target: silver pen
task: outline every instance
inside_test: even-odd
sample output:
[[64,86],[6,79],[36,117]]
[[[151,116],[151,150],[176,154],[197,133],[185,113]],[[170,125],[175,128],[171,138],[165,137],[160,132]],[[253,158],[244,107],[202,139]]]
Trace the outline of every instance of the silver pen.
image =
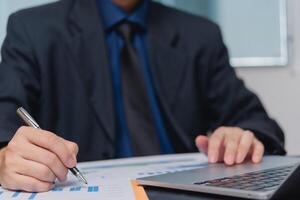
[[[16,112],[19,117],[29,126],[37,129],[41,129],[39,125],[38,124],[28,112],[22,107],[19,107]],[[75,177],[77,177],[78,180],[86,184],[88,184],[87,181],[79,170],[75,167],[71,168],[69,168],[69,169]]]

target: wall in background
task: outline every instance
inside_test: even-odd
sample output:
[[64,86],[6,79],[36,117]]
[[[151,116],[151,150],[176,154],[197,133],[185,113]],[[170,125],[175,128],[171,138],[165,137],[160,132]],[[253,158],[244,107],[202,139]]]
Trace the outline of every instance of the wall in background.
[[248,86],[259,95],[270,115],[276,119],[284,130],[286,134],[286,148],[289,154],[296,155],[294,154],[300,155],[300,130],[299,132],[300,124],[300,11],[300,1],[296,0],[288,0],[288,21],[289,43],[289,53],[290,55],[288,67],[252,68],[241,68],[237,69],[239,76],[243,78]]

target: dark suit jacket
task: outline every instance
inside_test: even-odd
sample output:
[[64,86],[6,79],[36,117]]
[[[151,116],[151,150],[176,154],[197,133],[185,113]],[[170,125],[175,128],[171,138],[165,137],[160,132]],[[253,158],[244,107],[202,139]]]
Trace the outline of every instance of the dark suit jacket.
[[[99,13],[94,0],[64,0],[55,3],[18,12],[10,16],[8,24],[7,36],[2,47],[2,62],[0,66],[0,141],[8,141],[13,137],[14,133],[21,124],[15,113],[18,106],[23,106],[30,111],[42,127],[79,144],[80,150],[78,157],[79,161],[114,158],[115,154],[115,143],[118,138],[113,101],[110,67],[108,61],[105,37]],[[219,28],[211,22],[203,18],[190,15],[155,3],[151,3],[147,25],[151,72],[164,121],[176,152],[191,152],[197,150],[194,144],[195,137],[199,134],[204,134],[215,129],[220,126],[235,126],[251,130],[263,141],[269,153],[283,154],[284,135],[278,125],[268,117],[260,101],[253,93],[246,89],[242,81],[237,78],[234,69],[230,66],[226,48],[223,43]]]

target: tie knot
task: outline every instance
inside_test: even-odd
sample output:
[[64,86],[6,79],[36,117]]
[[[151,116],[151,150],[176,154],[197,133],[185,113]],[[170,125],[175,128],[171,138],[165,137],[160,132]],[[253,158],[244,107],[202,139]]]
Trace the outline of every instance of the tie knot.
[[132,41],[133,34],[138,31],[138,27],[134,24],[127,21],[125,21],[121,23],[117,26],[117,29],[116,29],[119,34],[123,37],[124,41]]

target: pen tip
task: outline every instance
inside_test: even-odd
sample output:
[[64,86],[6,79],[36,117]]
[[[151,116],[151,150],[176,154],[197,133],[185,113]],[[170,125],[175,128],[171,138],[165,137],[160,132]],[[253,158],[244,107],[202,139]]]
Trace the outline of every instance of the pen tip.
[[82,182],[87,185],[88,185],[88,183],[86,179],[84,178],[82,174],[80,174],[79,177],[81,181]]
[[88,183],[86,179],[84,177],[83,179],[83,183],[87,185],[88,185]]

